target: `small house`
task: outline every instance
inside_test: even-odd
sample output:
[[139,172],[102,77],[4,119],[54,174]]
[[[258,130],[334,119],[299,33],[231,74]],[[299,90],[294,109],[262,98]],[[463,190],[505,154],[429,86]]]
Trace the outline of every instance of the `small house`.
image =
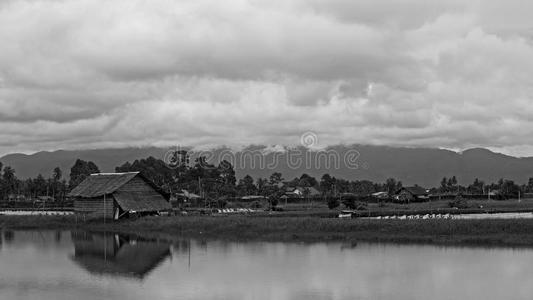
[[37,196],[36,202],[35,200],[34,202],[48,203],[46,202],[53,202],[56,200],[53,197],[49,196]]
[[248,195],[240,198],[241,200],[246,202],[259,201],[266,200],[266,197],[261,195]]
[[425,201],[429,199],[429,192],[424,188],[414,185],[416,186],[407,187],[403,187],[397,191],[395,199],[400,202],[406,203],[413,202],[421,201]]
[[182,189],[180,193],[176,193],[175,196],[174,201],[170,201],[176,205],[190,205],[197,206],[202,197],[196,194],[190,192],[186,190]]
[[101,217],[117,219],[132,214],[156,214],[160,212],[170,210],[171,206],[166,195],[156,186],[149,180],[138,172],[130,172],[126,173],[102,173],[92,174],[89,176],[70,192],[68,196],[74,199],[74,212],[92,217]]
[[293,188],[289,188],[289,190],[287,192],[292,194],[297,197],[319,197],[321,194],[316,188],[312,187],[297,187]]
[[372,197],[379,200],[384,200],[389,199],[389,193],[387,192],[382,191],[380,192],[376,192],[371,194]]
[[27,199],[25,195],[17,194],[9,194],[7,198],[8,201],[11,202],[25,202]]

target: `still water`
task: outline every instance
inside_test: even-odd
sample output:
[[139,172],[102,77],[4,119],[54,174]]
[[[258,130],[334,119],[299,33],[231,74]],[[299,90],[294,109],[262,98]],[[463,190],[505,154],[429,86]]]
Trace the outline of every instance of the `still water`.
[[317,243],[312,244],[247,242],[243,243],[179,239],[144,238],[111,234],[99,234],[83,232],[58,232],[2,231],[0,235],[0,299],[126,299],[130,300],[185,299],[440,299],[531,299],[533,294],[533,249],[501,249],[365,244]]

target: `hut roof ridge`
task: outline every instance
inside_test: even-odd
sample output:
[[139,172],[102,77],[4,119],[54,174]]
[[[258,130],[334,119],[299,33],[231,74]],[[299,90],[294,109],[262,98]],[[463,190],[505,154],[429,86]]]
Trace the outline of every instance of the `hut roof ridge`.
[[139,175],[140,177],[140,172],[129,172],[125,173],[96,173],[86,177],[84,180],[69,193],[69,196],[74,197],[81,197],[90,198],[97,197],[112,193],[128,182],[135,177]]

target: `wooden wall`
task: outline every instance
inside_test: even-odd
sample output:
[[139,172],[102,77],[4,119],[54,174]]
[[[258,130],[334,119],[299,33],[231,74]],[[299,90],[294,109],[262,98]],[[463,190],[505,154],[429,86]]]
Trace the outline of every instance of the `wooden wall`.
[[79,198],[75,199],[74,204],[74,209],[75,213],[79,213],[84,214],[91,218],[103,218],[104,216],[111,219],[113,216],[115,205],[114,200],[112,196],[108,195],[105,200],[105,207],[104,204],[104,197],[94,198]]

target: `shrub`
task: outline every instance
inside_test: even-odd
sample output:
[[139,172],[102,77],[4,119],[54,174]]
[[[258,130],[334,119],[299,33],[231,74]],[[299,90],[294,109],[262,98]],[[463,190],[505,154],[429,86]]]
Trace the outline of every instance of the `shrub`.
[[448,203],[449,207],[454,208],[465,209],[469,208],[468,202],[464,199],[461,197],[457,197],[455,200],[451,201]]
[[352,197],[347,197],[343,199],[342,198],[342,203],[346,208],[351,209],[355,209],[356,207],[356,202],[354,198]]
[[258,209],[263,207],[263,206],[259,201],[255,201],[250,204],[250,208]]
[[228,203],[226,199],[222,198],[221,198],[217,200],[217,204],[219,208],[224,208],[226,207]]
[[276,197],[272,197],[271,199],[270,197],[270,201],[269,199],[271,209],[274,210],[274,209],[279,203],[279,199]]
[[340,203],[337,198],[333,197],[332,197],[327,200],[327,202],[328,208],[331,209],[337,208],[340,204]]

